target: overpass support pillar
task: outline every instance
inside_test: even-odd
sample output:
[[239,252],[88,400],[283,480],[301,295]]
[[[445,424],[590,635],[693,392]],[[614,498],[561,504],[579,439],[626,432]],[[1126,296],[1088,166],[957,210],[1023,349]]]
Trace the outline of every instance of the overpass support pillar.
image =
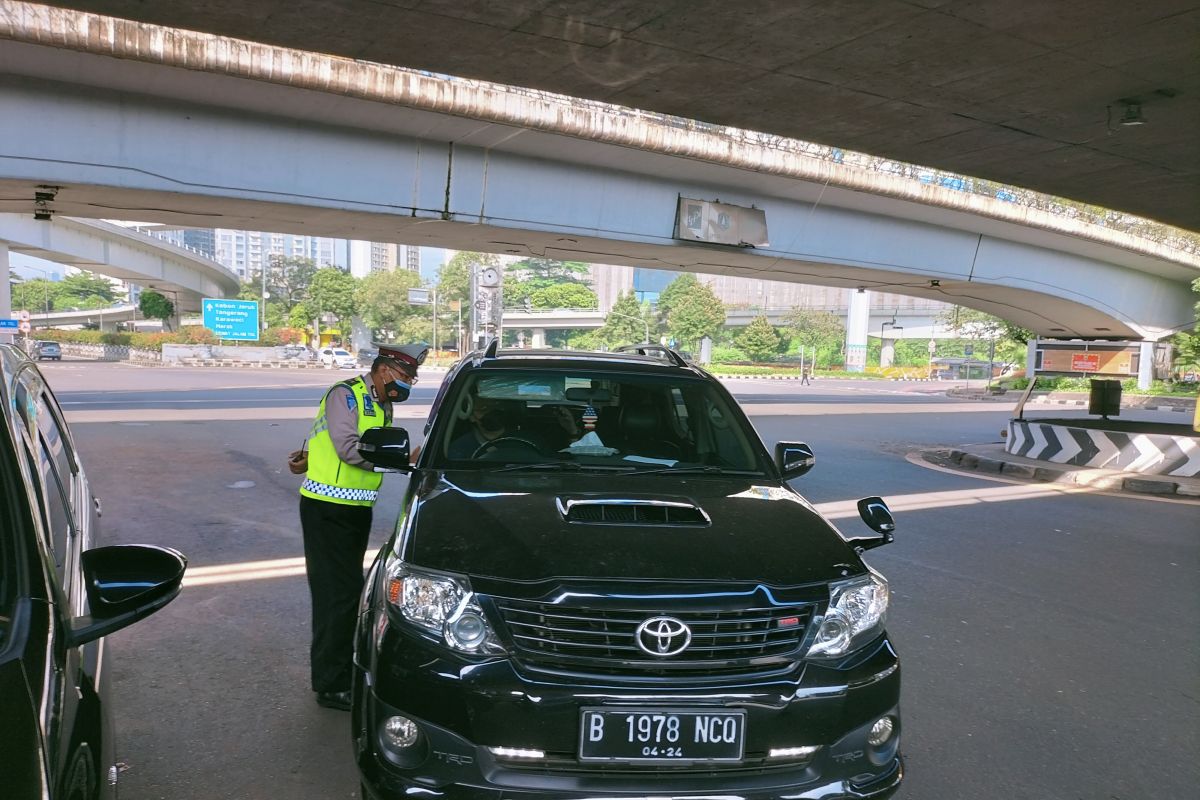
[[1155,342],[1149,341],[1141,341],[1139,347],[1138,389],[1150,389],[1153,379],[1153,372],[1155,349]]
[[545,328],[532,328],[532,334],[531,347],[534,349],[544,349],[546,346]]
[[846,326],[846,358],[845,368],[852,372],[863,372],[866,365],[870,302],[870,293],[865,288],[850,293]]
[[[2,279],[0,283],[0,319],[11,319],[11,293],[9,277],[9,248],[7,243],[0,243],[0,275]],[[13,339],[12,333],[8,330],[0,331],[0,343],[11,343]]]

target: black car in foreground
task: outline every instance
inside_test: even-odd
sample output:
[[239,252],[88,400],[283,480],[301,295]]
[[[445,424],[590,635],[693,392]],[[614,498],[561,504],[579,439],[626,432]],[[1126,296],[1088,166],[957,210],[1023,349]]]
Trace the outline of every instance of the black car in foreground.
[[[429,418],[426,444],[412,475],[395,532],[372,567],[359,611],[352,727],[365,798],[822,798],[887,798],[901,782],[898,658],[884,629],[889,583],[860,559],[863,550],[891,541],[894,524],[885,503],[877,496],[859,501],[860,514],[877,533],[848,539],[785,483],[813,467],[813,452],[801,442],[778,443],[772,460],[736,402],[714,377],[662,348],[613,354],[490,350],[461,361],[446,378]],[[366,432],[359,451],[382,467],[407,468],[407,434],[398,428]]]
[[12,345],[0,345],[0,578],[0,796],[6,800],[87,800],[115,797],[118,772],[104,697],[111,672],[104,637],[164,607],[178,593],[185,566],[184,558],[170,549],[138,545],[95,547],[100,512],[59,407],[35,364]]

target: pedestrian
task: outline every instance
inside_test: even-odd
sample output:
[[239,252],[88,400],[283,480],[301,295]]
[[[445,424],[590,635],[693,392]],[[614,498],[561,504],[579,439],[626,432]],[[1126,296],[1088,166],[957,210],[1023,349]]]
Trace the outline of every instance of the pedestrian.
[[811,373],[811,368],[808,364],[804,364],[801,369],[802,375],[801,385],[811,385],[810,377]]
[[391,424],[394,404],[406,401],[429,349],[425,345],[380,346],[369,373],[334,384],[324,395],[307,441],[307,472],[300,490],[300,515],[312,612],[312,639],[310,651],[311,685],[320,706],[349,711],[351,701],[352,654],[358,604],[364,581],[363,564],[372,522],[372,510],[384,475],[357,454],[358,439],[365,430]]

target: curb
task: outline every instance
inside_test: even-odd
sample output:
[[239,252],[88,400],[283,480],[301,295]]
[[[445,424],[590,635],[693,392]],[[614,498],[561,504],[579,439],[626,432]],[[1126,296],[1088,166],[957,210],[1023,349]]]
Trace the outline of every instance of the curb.
[[[1192,409],[1180,407],[1182,405],[1122,405],[1122,409],[1145,411],[1182,411],[1182,413],[1186,413]],[[1047,397],[1032,398],[1030,402],[1039,405],[1074,405],[1074,407],[1083,408],[1087,408],[1087,401],[1076,401],[1076,399],[1051,399]]]
[[1072,469],[1044,462],[1023,461],[1019,462],[954,448],[948,450],[948,457],[951,462],[965,469],[1034,481],[1076,485],[1111,491],[1119,491],[1133,494],[1200,498],[1200,479],[1173,479],[1168,476],[1152,476],[1107,469]]

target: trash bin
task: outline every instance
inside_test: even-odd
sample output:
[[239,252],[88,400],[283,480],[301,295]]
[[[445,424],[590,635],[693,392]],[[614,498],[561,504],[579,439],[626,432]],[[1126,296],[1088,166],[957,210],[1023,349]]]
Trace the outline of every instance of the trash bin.
[[1089,406],[1088,413],[1105,417],[1112,416],[1119,416],[1122,392],[1122,386],[1120,380],[1104,379],[1091,379],[1090,384]]

